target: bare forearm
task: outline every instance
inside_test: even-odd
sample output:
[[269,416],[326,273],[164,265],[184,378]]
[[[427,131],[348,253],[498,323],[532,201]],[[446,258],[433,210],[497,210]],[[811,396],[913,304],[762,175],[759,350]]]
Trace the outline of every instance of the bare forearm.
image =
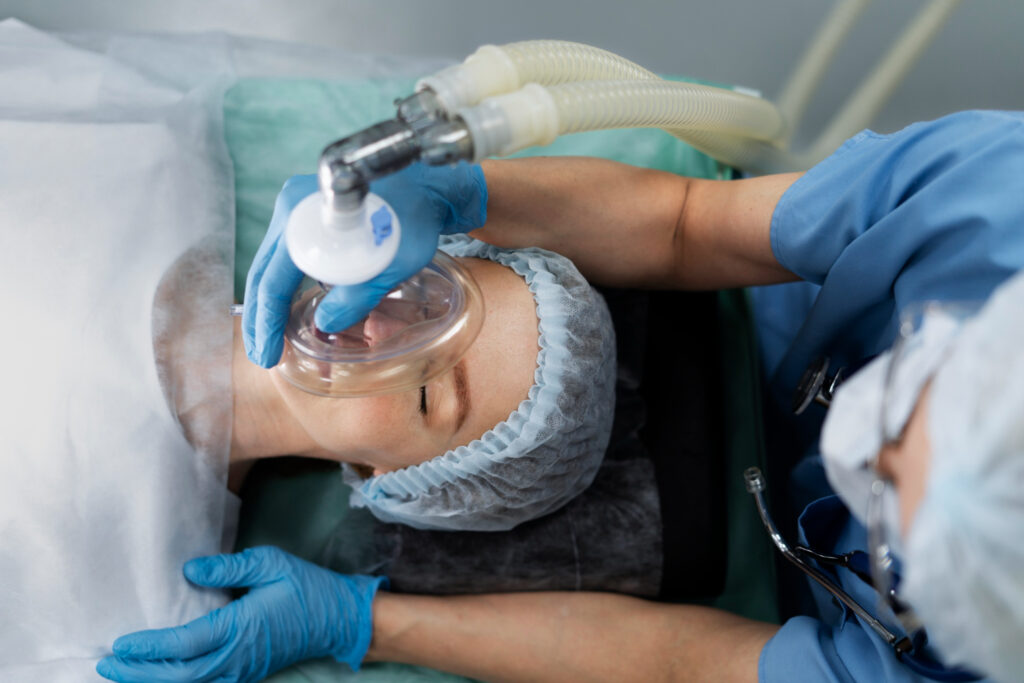
[[538,593],[448,597],[438,598],[380,593],[374,605],[374,638],[367,658],[423,665],[488,681],[563,681],[685,680],[752,681],[757,679],[757,663],[761,648],[778,627],[749,620],[710,608],[653,603],[623,596],[595,593]]
[[489,192],[487,224],[473,235],[488,242],[507,247],[540,246],[569,256],[592,281],[608,285],[665,288],[704,289],[776,283],[795,279],[775,259],[770,246],[770,221],[776,202],[798,175],[792,174],[737,181],[698,180],[598,159],[575,157],[485,161],[483,166]]

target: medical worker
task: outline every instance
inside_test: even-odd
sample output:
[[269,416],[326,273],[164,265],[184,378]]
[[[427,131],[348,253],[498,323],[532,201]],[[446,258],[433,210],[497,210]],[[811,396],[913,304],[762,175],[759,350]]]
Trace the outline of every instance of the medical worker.
[[[338,330],[360,319],[389,287],[427,262],[441,233],[475,229],[473,236],[504,246],[539,245],[569,256],[592,281],[605,285],[689,289],[752,286],[766,386],[771,481],[780,527],[817,552],[816,567],[867,611],[860,617],[814,582],[796,581],[789,601],[803,611],[778,626],[703,607],[654,603],[614,594],[562,593],[426,597],[376,592],[372,579],[338,575],[268,547],[192,561],[184,572],[197,585],[250,587],[245,597],[184,627],[125,635],[97,670],[113,680],[254,680],[302,658],[332,656],[355,667],[365,660],[417,663],[486,680],[614,681],[678,679],[792,681],[968,680],[984,675],[1007,681],[1024,679],[1024,278],[1012,278],[1024,265],[1024,114],[968,111],[885,135],[864,131],[808,172],[730,181],[695,180],[588,158],[538,158],[431,169],[412,167],[372,189],[413,211],[401,219],[418,221],[400,265],[370,285],[340,290],[318,310],[318,325]],[[277,215],[250,276],[246,303],[258,311],[246,332],[249,357],[264,367],[277,363],[293,286]],[[793,417],[789,403],[806,366],[821,355],[850,372],[830,408]],[[462,208],[485,200],[486,224],[464,221]],[[928,301],[917,326],[901,325],[901,316]],[[893,633],[895,646],[879,637],[871,618]]]

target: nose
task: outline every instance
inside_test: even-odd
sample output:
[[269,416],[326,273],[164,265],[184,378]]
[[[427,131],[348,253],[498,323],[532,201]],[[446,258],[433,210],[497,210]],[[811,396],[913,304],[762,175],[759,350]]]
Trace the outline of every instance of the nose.
[[410,322],[391,316],[376,309],[371,311],[364,324],[363,331],[364,336],[369,345],[373,346],[382,342],[409,326]]

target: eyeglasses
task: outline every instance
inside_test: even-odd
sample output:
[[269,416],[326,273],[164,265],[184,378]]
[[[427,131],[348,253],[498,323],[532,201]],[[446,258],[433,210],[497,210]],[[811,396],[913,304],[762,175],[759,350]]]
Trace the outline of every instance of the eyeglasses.
[[[895,341],[890,352],[885,374],[880,412],[881,450],[899,448],[902,443],[907,424],[923,390],[948,354],[964,321],[978,310],[981,304],[969,302],[929,302],[908,307],[901,315]],[[868,548],[870,559],[870,575],[881,606],[891,611],[912,639],[922,630],[921,622],[910,606],[899,598],[899,562],[895,554],[897,529],[886,523],[886,507],[896,508],[895,491],[891,481],[880,474],[877,457],[872,466],[877,476],[870,488],[866,514]]]
[[896,418],[903,412],[896,406],[897,378],[900,374],[902,361],[912,346],[912,340],[920,325],[921,316],[903,314],[896,340],[891,350],[886,370],[880,411],[881,449],[872,467],[878,476],[871,484],[866,513],[867,538],[871,581],[879,597],[879,606],[890,609],[911,638],[921,629],[920,620],[909,606],[898,598],[897,591],[899,582],[898,561],[894,553],[894,543],[890,535],[893,531],[885,522],[885,507],[895,502],[895,493],[891,481],[879,473],[878,458],[885,449],[898,448],[902,442],[906,421]]

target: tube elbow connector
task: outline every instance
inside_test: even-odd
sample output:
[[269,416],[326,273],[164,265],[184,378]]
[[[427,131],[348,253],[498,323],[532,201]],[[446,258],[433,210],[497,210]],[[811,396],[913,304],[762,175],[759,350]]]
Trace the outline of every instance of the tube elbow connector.
[[325,206],[335,211],[350,212],[360,208],[368,191],[368,182],[357,169],[345,161],[343,150],[333,150],[334,144],[324,150],[318,166],[318,179]]
[[419,158],[421,149],[417,132],[408,124],[398,118],[381,122],[335,142],[324,149],[318,167],[320,188],[328,205],[337,211],[351,211],[360,206],[369,189],[369,183],[375,179],[397,171]]
[[472,158],[473,147],[469,132],[463,123],[438,116],[432,96],[428,93],[400,102],[398,118],[381,122],[328,145],[322,153],[318,165],[318,180],[320,192],[303,200],[292,212],[286,233],[286,243],[296,267],[315,279],[333,285],[351,284],[368,280],[385,269],[396,253],[400,232],[398,217],[384,201],[369,191],[372,181],[398,171],[417,160],[437,165]]

